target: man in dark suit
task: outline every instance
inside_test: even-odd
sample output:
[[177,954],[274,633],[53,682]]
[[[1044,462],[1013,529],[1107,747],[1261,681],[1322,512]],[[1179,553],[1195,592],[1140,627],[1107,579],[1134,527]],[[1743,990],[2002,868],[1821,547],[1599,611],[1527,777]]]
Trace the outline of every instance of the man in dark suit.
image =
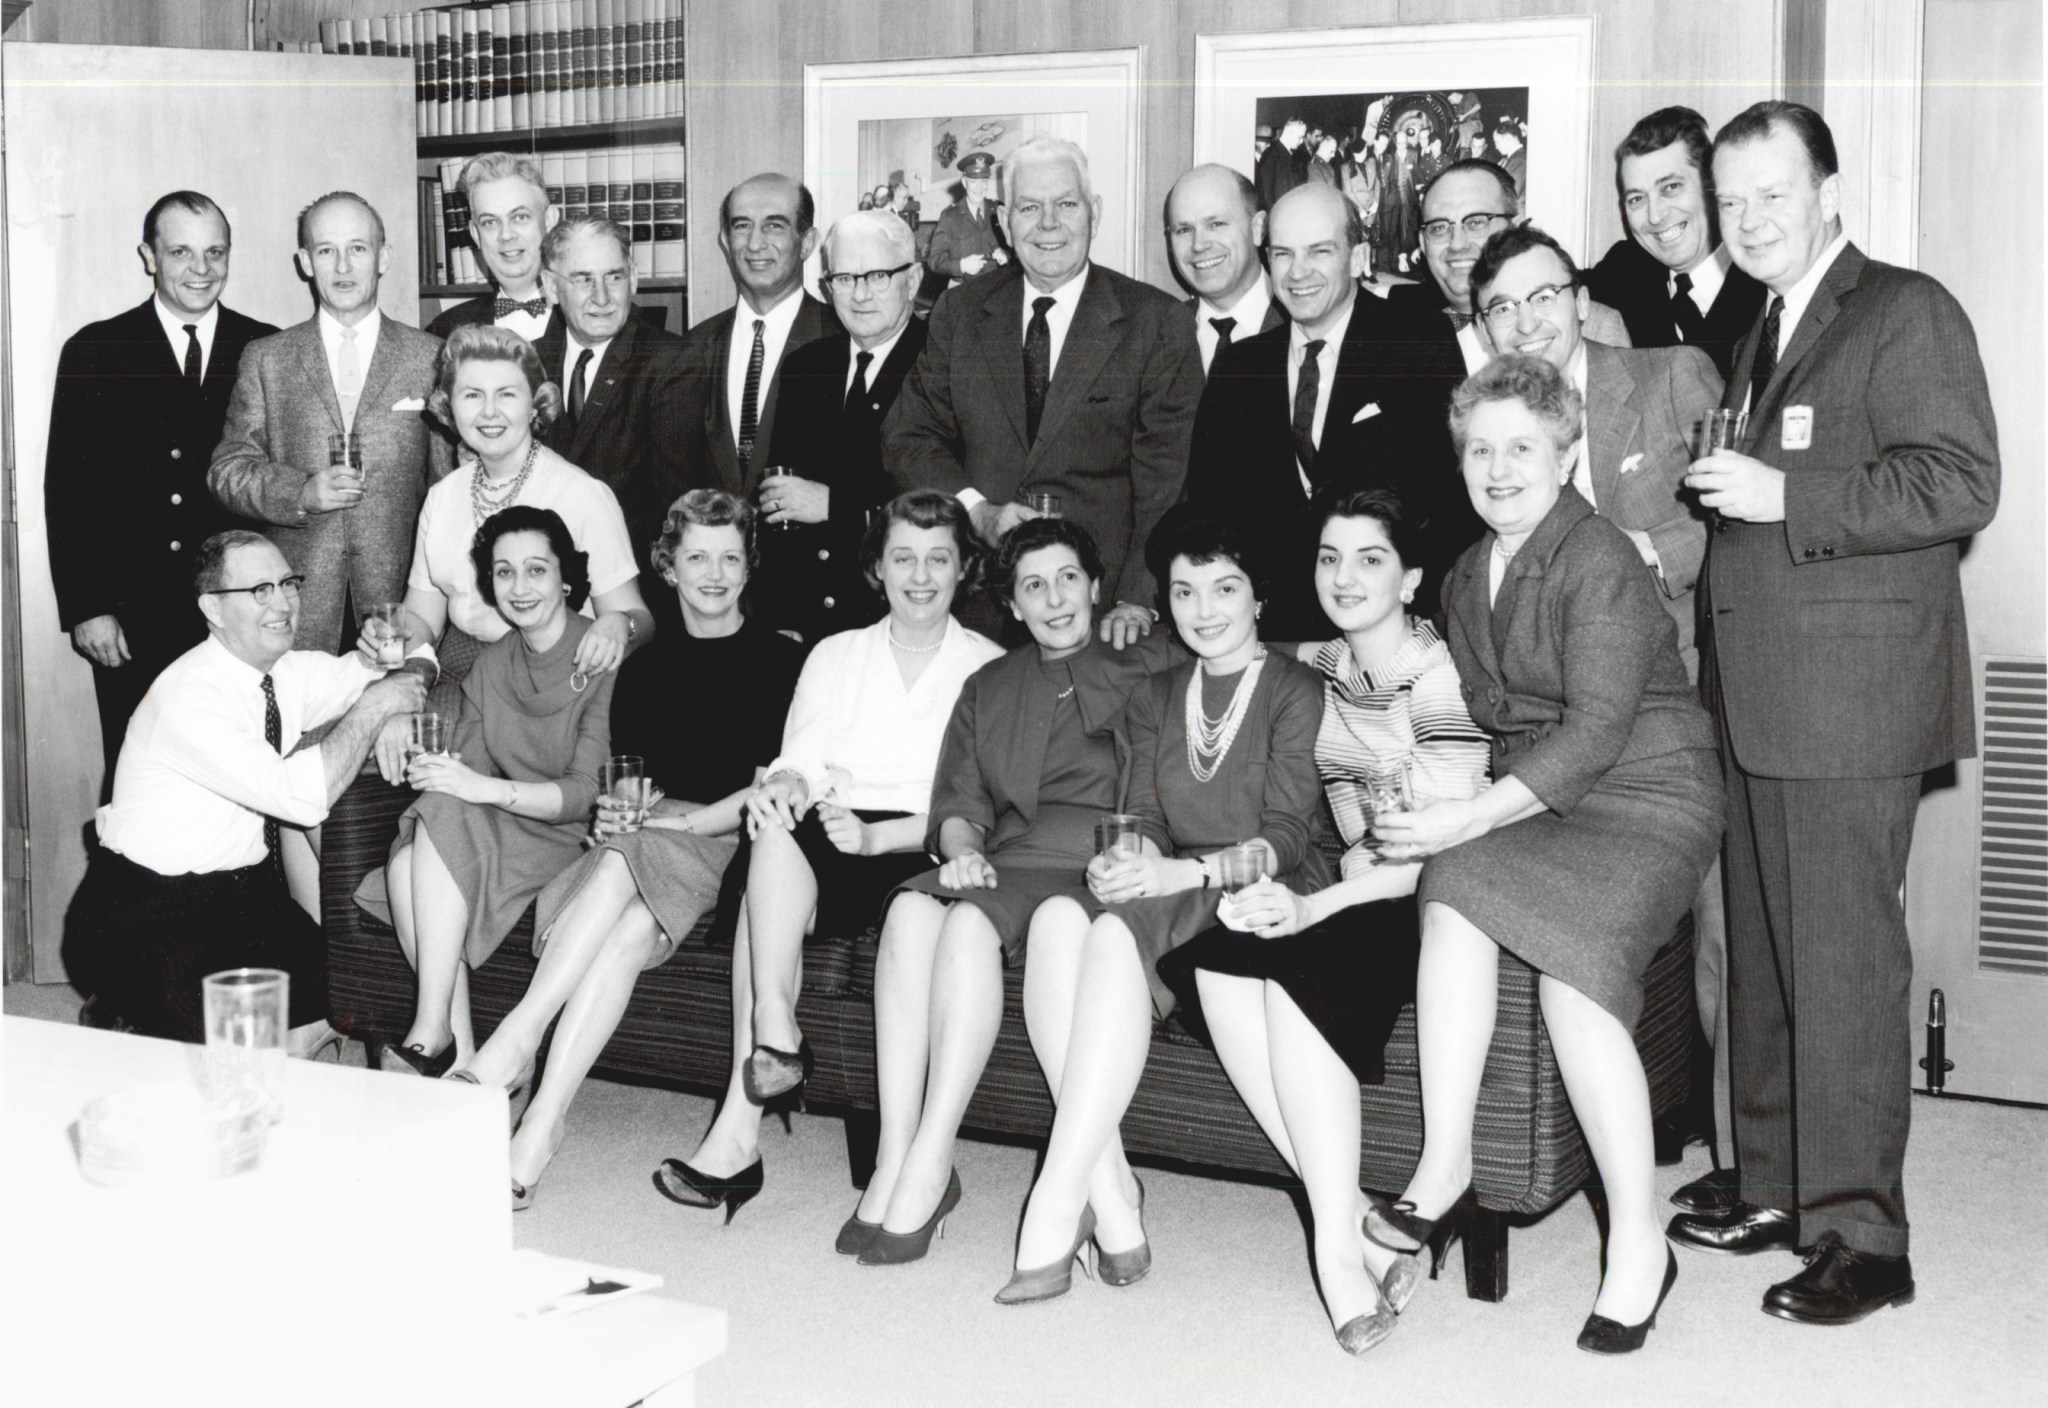
[[[692,427],[701,424],[701,401],[693,388],[683,339],[633,317],[632,296],[637,287],[628,231],[602,216],[578,215],[554,225],[542,245],[542,258],[558,309],[556,323],[535,346],[544,370],[562,388],[565,410],[541,435],[545,445],[609,486],[618,499],[645,586],[655,580],[650,555],[672,501],[697,483],[687,453]],[[651,602],[665,593],[649,591]]]
[[892,212],[866,211],[843,216],[823,243],[824,286],[843,329],[785,355],[773,437],[781,463],[793,473],[762,484],[761,568],[750,586],[753,617],[774,629],[793,630],[807,642],[878,620],[884,607],[864,580],[859,552],[868,514],[896,492],[882,461],[881,427],[926,339],[925,324],[912,315],[922,274],[912,233]]
[[773,442],[781,359],[789,352],[840,328],[830,308],[802,292],[803,267],[817,242],[814,199],[806,187],[778,173],[761,173],[737,185],[721,203],[718,242],[739,293],[739,304],[694,326],[686,337],[701,413],[687,449],[695,486],[718,487],[746,497],[755,493],[764,468],[781,464]]
[[1721,241],[1714,206],[1707,193],[1711,143],[1703,117],[1687,107],[1669,107],[1640,119],[1616,150],[1616,185],[1629,237],[1617,242],[1584,277],[1591,295],[1619,310],[1636,347],[1697,346],[1709,355],[1724,381],[1730,373],[1737,344],[1750,330],[1764,305],[1764,289],[1732,262],[1732,253]]
[[1969,648],[1958,569],[1960,541],[1992,520],[2000,481],[1995,425],[1973,330],[1958,303],[1932,278],[1867,259],[1842,233],[1836,147],[1820,115],[1796,103],[1763,102],[1738,115],[1717,136],[1713,170],[1722,223],[1738,264],[1772,293],[1764,315],[1741,349],[1722,405],[1749,411],[1741,451],[1718,451],[1695,464],[1688,481],[1721,519],[1710,543],[1703,609],[1703,676],[1720,725],[1729,799],[1727,846],[1733,1074],[1742,1202],[1722,1212],[1679,1215],[1669,1232],[1680,1243],[1728,1253],[1811,1245],[1807,1268],[1765,1293],[1765,1312],[1804,1323],[1841,1324],[1913,1297],[1902,1167],[1910,1115],[1912,958],[1900,899],[1923,773],[1975,752]]
[[1219,164],[1207,164],[1184,173],[1171,188],[1165,206],[1166,232],[1174,269],[1181,283],[1193,294],[1188,303],[1205,374],[1213,366],[1218,349],[1283,324],[1287,316],[1274,298],[1259,253],[1267,222],[1251,182],[1239,172]]
[[936,488],[959,495],[990,544],[1033,512],[1023,501],[1028,492],[1050,491],[1095,538],[1104,562],[1102,635],[1120,645],[1150,631],[1157,592],[1143,550],[1161,516],[1180,498],[1202,371],[1187,311],[1166,293],[1090,263],[1089,250],[1102,205],[1089,184],[1085,154],[1071,142],[1036,138],[1017,147],[1004,162],[1005,229],[1017,262],[941,299],[932,314],[927,345],[885,423],[885,462],[899,488]]
[[930,242],[927,263],[931,271],[947,280],[949,288],[1010,261],[1001,241],[993,192],[994,159],[987,151],[975,151],[956,163],[961,176],[962,197],[942,211]]
[[531,156],[502,152],[485,152],[468,160],[458,180],[470,214],[470,238],[494,286],[492,292],[453,305],[427,324],[427,331],[444,340],[456,326],[489,322],[508,328],[536,345],[552,327],[551,310],[542,287],[542,241],[561,216],[549,199],[541,171]]
[[1298,118],[1291,118],[1283,123],[1278,138],[1259,155],[1255,176],[1257,201],[1259,210],[1269,212],[1281,197],[1306,181],[1310,157],[1305,145],[1306,123]]
[[109,789],[128,719],[159,670],[205,636],[206,628],[190,594],[191,554],[203,540],[234,523],[206,490],[206,471],[218,442],[244,347],[278,330],[220,305],[232,253],[229,222],[213,200],[195,191],[176,191],[160,198],[145,215],[139,256],[155,287],[146,303],[77,331],[62,349],[52,405],[44,484],[51,567],[62,627],[71,632],[74,648],[92,663],[107,766],[102,790]]

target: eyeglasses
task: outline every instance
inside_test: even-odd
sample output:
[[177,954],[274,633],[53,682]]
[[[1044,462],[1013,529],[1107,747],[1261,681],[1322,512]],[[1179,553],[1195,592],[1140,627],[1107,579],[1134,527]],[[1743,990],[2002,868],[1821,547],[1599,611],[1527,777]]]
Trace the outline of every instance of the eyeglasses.
[[1540,316],[1546,314],[1574,289],[1574,284],[1543,286],[1533,290],[1519,300],[1504,297],[1489,303],[1480,314],[1490,326],[1506,327],[1516,323],[1520,308],[1525,305]]
[[881,293],[888,285],[890,279],[912,267],[912,263],[906,263],[890,269],[871,270],[860,273],[835,273],[823,276],[821,281],[833,291],[843,294],[850,294],[858,284],[872,295]]
[[1431,243],[1443,243],[1449,239],[1454,224],[1461,225],[1467,236],[1475,240],[1484,239],[1495,223],[1511,220],[1513,216],[1502,213],[1472,213],[1455,222],[1448,219],[1436,219],[1423,222],[1420,228],[1424,240]]
[[243,587],[210,589],[209,594],[224,595],[245,593],[251,595],[256,605],[260,607],[267,606],[278,591],[282,591],[287,599],[296,601],[307,578],[302,574],[291,574],[276,582],[265,582]]

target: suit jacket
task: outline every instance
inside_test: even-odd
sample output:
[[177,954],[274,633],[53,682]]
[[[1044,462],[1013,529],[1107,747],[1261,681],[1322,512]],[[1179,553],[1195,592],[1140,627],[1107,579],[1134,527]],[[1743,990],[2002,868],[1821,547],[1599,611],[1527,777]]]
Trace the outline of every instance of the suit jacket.
[[[1619,312],[1627,327],[1630,343],[1639,348],[1668,347],[1683,343],[1671,310],[1666,280],[1670,271],[1629,237],[1614,244],[1596,266],[1584,272],[1584,284],[1594,298]],[[1738,268],[1731,265],[1719,293],[1705,316],[1705,334],[1696,345],[1708,354],[1724,381],[1730,373],[1737,348],[1765,306],[1766,290]]]
[[1062,494],[1065,512],[1093,534],[1104,562],[1103,606],[1124,602],[1152,606],[1157,590],[1144,561],[1144,547],[1163,514],[1180,498],[1203,372],[1189,317],[1170,295],[1097,265],[1090,268],[1049,385],[1036,441],[1027,443],[1023,380],[1024,277],[1016,264],[950,292],[932,311],[927,346],[884,425],[885,461],[899,489],[926,487],[953,494],[971,486],[999,505],[1041,488]]
[[166,339],[152,299],[115,317],[87,325],[67,341],[60,355],[48,439],[44,485],[51,569],[63,629],[109,613],[118,619],[136,660],[164,664],[206,635],[192,592],[192,555],[207,537],[239,523],[207,491],[207,474],[246,347],[277,329],[221,306],[204,380],[196,392],[183,379],[181,357]]
[[301,597],[298,647],[335,652],[341,645],[345,601],[359,614],[404,598],[418,512],[428,484],[443,476],[452,464],[452,444],[425,409],[435,385],[440,339],[380,314],[378,342],[365,374],[353,428],[363,445],[364,498],[353,507],[309,516],[299,505],[304,483],[328,465],[328,437],[344,427],[316,317],[248,346],[207,480],[215,497],[233,512],[259,520],[295,570],[308,578]]
[[762,566],[750,589],[753,617],[776,630],[795,630],[808,642],[879,620],[885,608],[863,578],[859,555],[869,512],[894,496],[894,487],[883,467],[881,428],[927,338],[924,322],[912,316],[886,360],[869,366],[867,395],[848,405],[845,379],[852,354],[851,335],[839,330],[784,355],[773,438],[779,463],[830,488],[829,517],[825,523],[779,529],[765,524],[759,534]]
[[[728,405],[726,382],[733,325],[745,305],[741,303],[694,326],[688,333],[690,374],[697,383],[695,421],[689,435],[686,459],[691,468],[692,486],[719,487],[737,495],[750,496],[758,485],[762,468],[780,463],[772,440],[781,383],[779,367],[764,367],[758,412],[757,434],[749,467],[742,473],[736,450],[736,431]],[[782,351],[783,358],[802,346],[841,329],[836,314],[829,305],[800,293],[801,303]]]
[[1269,211],[1279,198],[1305,181],[1310,158],[1304,147],[1290,150],[1276,138],[1260,156],[1255,169],[1255,184],[1259,210]]
[[[459,326],[495,323],[495,290],[455,304],[441,312],[426,327],[427,332],[444,340]],[[562,316],[558,308],[550,308],[549,321],[544,336],[556,333],[562,325]]]
[[[1269,300],[1266,313],[1258,329],[1234,340],[1239,343],[1260,332],[1267,332],[1287,325],[1289,318],[1285,309],[1276,297]],[[1190,332],[1198,332],[1201,326],[1202,315],[1199,297],[1189,297],[1183,301],[1183,307],[1188,310]],[[1220,344],[1216,352],[1219,358],[1224,349]],[[1211,369],[1215,365],[1212,358]]]
[[[1958,569],[1960,540],[1986,526],[1996,511],[2001,476],[1995,425],[1973,328],[1954,296],[1926,275],[1868,259],[1851,242],[1839,253],[1795,326],[1770,384],[1751,406],[1743,451],[1785,472],[1783,523],[1718,522],[1708,550],[1703,679],[1711,679],[1739,767],[1752,774],[1783,778],[1899,777],[1975,753],[1969,646]],[[1722,405],[1744,405],[1762,317],[1742,344]],[[1786,447],[1787,411],[1809,408],[1812,428],[1805,448]]]
[[[1003,245],[992,203],[979,221],[970,213],[966,200],[954,202],[942,211],[928,247],[925,263],[930,271],[956,283],[968,278],[959,266],[963,258],[975,255],[990,256]],[[982,270],[987,273],[996,265],[990,264]]]
[[[660,535],[668,506],[683,492],[702,484],[687,456],[694,426],[702,420],[683,339],[629,317],[596,365],[581,416],[572,424],[565,412],[542,433],[543,444],[609,486],[618,499],[642,578],[642,593],[652,601],[664,595],[651,573],[651,547]],[[561,384],[568,336],[558,312],[536,347],[547,377]]]
[[1662,570],[1655,578],[1665,605],[1677,626],[1681,656],[1689,658],[1694,639],[1695,588],[1705,558],[1706,518],[1679,494],[1692,461],[1693,433],[1702,415],[1719,404],[1723,384],[1704,352],[1696,348],[1617,349],[1587,338],[1587,454],[1598,511],[1622,529],[1649,534]]

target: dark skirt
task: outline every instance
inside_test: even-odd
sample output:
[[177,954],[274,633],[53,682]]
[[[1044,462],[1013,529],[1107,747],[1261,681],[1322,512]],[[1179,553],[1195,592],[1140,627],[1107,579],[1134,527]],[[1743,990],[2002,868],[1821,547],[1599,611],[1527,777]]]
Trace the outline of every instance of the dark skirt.
[[1405,896],[1348,908],[1292,936],[1268,940],[1215,925],[1159,959],[1158,973],[1181,1000],[1180,1020],[1188,1029],[1213,1046],[1201,1009],[1195,980],[1196,970],[1276,982],[1362,1084],[1382,1084],[1385,1078],[1384,1049],[1401,1011],[1414,997],[1419,944],[1419,913],[1414,896]]
[[[1163,1019],[1175,1010],[1180,997],[1160,973],[1161,961],[1178,948],[1218,925],[1216,916],[1221,890],[1198,888],[1163,896],[1144,898],[1106,907],[1089,895],[1086,907],[1091,918],[1109,913],[1122,920],[1132,934],[1150,988],[1156,1018]],[[1277,878],[1291,889],[1301,890],[1298,871]]]
[[[930,858],[920,850],[861,857],[840,851],[831,842],[814,809],[805,815],[790,834],[811,870],[818,887],[816,922],[807,941],[858,938],[879,926],[886,900],[906,881],[931,867]],[[728,889],[738,890],[731,877],[744,884],[749,874],[751,842],[743,840],[728,873]],[[906,812],[856,810],[854,814],[867,823],[901,819]]]
[[653,968],[665,962],[706,913],[718,906],[724,878],[738,847],[737,835],[707,836],[665,828],[644,828],[640,831],[610,836],[545,885],[536,902],[532,949],[538,958],[554,923],[571,906],[606,854],[616,854],[626,862],[640,899],[661,929],[664,939],[647,966]]
[[1032,918],[1043,903],[1058,896],[1072,898],[1086,909],[1094,906],[1085,883],[1085,863],[1055,868],[1004,864],[1000,857],[991,857],[999,882],[995,889],[953,890],[939,883],[939,870],[930,870],[906,882],[900,889],[926,894],[946,903],[966,903],[985,914],[1000,939],[1006,964],[1013,966],[1023,959]]

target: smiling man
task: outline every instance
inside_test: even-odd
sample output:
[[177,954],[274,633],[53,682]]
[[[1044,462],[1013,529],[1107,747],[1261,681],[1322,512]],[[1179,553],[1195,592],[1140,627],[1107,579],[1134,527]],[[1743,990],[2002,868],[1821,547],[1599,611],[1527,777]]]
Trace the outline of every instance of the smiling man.
[[542,241],[562,213],[551,204],[539,166],[532,157],[508,152],[487,152],[469,159],[458,180],[470,214],[469,235],[494,287],[492,292],[452,305],[428,324],[428,332],[445,339],[457,325],[494,322],[536,343],[551,328],[551,309],[542,282]]
[[106,762],[103,789],[110,788],[126,722],[159,670],[203,637],[204,627],[187,590],[192,552],[203,539],[231,522],[206,489],[206,470],[219,439],[245,347],[277,330],[220,304],[229,271],[232,238],[226,216],[207,195],[179,190],[159,198],[145,215],[137,255],[154,288],[148,301],[77,331],[62,348],[52,403],[44,482],[50,561],[61,626],[72,634],[74,648],[92,663]]
[[[314,318],[249,346],[207,479],[211,492],[231,512],[272,525],[272,539],[309,583],[299,612],[299,643],[334,653],[343,640],[344,622],[404,597],[417,515],[428,484],[448,471],[451,446],[426,420],[426,399],[433,389],[440,339],[385,317],[377,308],[378,290],[391,256],[381,218],[362,196],[339,190],[318,198],[299,215],[297,264],[316,296]],[[343,433],[351,446],[346,462],[337,462],[332,452]]]
[[[949,293],[933,309],[926,348],[885,423],[885,458],[899,488],[930,487],[958,495],[969,507],[977,531],[992,543],[1033,512],[1022,500],[1033,491],[1058,494],[1064,511],[1095,537],[1104,563],[1102,632],[1120,644],[1151,630],[1157,590],[1142,551],[1159,519],[1181,494],[1203,368],[1186,311],[1165,292],[1091,263],[1090,252],[1103,207],[1090,182],[1085,152],[1070,142],[1040,137],[1019,145],[1003,163],[1004,224],[1015,262]],[[1001,628],[991,609],[982,622]]]
[[1258,208],[1255,188],[1245,176],[1227,167],[1211,163],[1185,172],[1170,190],[1165,207],[1166,234],[1176,274],[1193,295],[1188,302],[1205,373],[1213,367],[1218,349],[1280,325],[1287,317],[1273,297],[1259,251],[1268,218]]

